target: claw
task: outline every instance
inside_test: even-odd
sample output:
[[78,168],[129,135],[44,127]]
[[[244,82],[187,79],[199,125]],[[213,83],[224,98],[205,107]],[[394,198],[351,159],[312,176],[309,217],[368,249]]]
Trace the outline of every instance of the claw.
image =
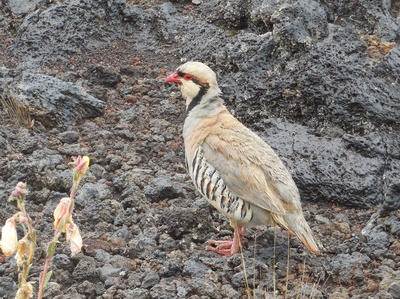
[[233,255],[231,252],[231,247],[224,249],[219,249],[218,247],[206,246],[206,248],[204,248],[208,251],[211,251],[219,254],[222,255],[229,257]]
[[214,240],[209,240],[207,243],[210,245],[216,245],[214,246],[208,246],[207,245],[206,250],[214,252],[222,255],[229,256],[227,257],[232,256],[240,251],[242,244],[241,246],[241,241],[243,237],[245,230],[246,229],[242,227],[238,227],[234,229],[234,236],[233,240],[222,240],[218,241]]
[[213,247],[219,249],[230,249],[232,247],[233,241],[231,240],[225,240],[227,241],[221,240],[209,240],[208,239],[207,244],[211,245],[215,245],[214,246],[210,246],[208,247]]

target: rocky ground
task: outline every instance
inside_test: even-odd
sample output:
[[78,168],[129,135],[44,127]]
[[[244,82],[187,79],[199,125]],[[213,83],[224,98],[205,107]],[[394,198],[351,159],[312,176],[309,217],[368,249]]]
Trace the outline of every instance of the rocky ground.
[[[201,1],[79,0],[54,1],[38,0],[3,0],[0,4],[0,87],[2,109],[0,113],[0,224],[17,211],[6,199],[18,181],[26,181],[30,190],[27,205],[38,233],[38,248],[30,279],[36,281],[42,268],[45,246],[52,234],[52,213],[61,198],[69,194],[72,170],[67,165],[75,155],[90,155],[91,165],[76,199],[75,222],[79,225],[84,241],[83,253],[72,257],[63,239],[52,262],[54,273],[45,298],[249,298],[281,298],[400,298],[400,123],[400,1],[375,2],[361,0],[331,1],[205,0]],[[217,73],[227,106],[244,123],[255,131],[275,149],[289,168],[301,192],[305,216],[324,248],[324,254],[310,255],[296,238],[291,238],[289,248],[287,234],[278,228],[259,227],[247,231],[244,254],[226,258],[204,250],[207,240],[229,237],[232,232],[226,219],[217,213],[195,191],[185,169],[181,131],[184,118],[184,104],[176,87],[163,84],[163,78],[186,60],[200,60],[210,65]],[[18,280],[15,260],[0,255],[0,298],[14,298]],[[13,113],[9,105],[20,108]]]

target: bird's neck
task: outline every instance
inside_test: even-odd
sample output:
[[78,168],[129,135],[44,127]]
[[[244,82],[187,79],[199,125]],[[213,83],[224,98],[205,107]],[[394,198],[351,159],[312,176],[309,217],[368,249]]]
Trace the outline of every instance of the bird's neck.
[[193,101],[187,106],[186,113],[187,117],[211,117],[220,112],[221,108],[224,108],[224,104],[222,99],[217,95],[211,98],[203,99],[198,103],[195,105],[190,105],[194,102]]
[[192,116],[196,115],[197,117],[210,116],[214,115],[218,111],[223,107],[223,100],[219,96],[221,92],[219,88],[213,89],[209,89],[202,87],[199,90],[199,91],[195,97],[186,99],[186,112],[187,116],[192,115]]
[[[184,123],[183,130],[183,137],[186,144],[192,142],[196,143],[201,144],[206,137],[209,133],[207,128],[214,125],[222,114],[229,113],[225,106],[223,104],[221,98],[217,97],[216,96],[216,100],[205,107],[196,107],[191,110],[186,116]],[[190,148],[198,148],[196,146]]]

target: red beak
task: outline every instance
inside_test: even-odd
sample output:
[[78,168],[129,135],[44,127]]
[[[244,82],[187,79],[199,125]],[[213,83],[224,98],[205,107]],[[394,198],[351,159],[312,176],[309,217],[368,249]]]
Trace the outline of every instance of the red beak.
[[180,84],[181,83],[179,79],[179,76],[177,72],[176,72],[172,74],[167,77],[166,77],[164,82],[176,83]]

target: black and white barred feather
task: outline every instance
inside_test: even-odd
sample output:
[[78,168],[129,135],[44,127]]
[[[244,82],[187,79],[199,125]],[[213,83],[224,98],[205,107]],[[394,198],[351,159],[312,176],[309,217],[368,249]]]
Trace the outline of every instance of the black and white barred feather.
[[196,150],[192,161],[187,161],[188,171],[197,189],[209,202],[213,206],[227,217],[232,219],[239,223],[247,223],[253,219],[253,212],[249,203],[231,193],[217,170],[207,162],[204,156],[202,147],[200,145]]

